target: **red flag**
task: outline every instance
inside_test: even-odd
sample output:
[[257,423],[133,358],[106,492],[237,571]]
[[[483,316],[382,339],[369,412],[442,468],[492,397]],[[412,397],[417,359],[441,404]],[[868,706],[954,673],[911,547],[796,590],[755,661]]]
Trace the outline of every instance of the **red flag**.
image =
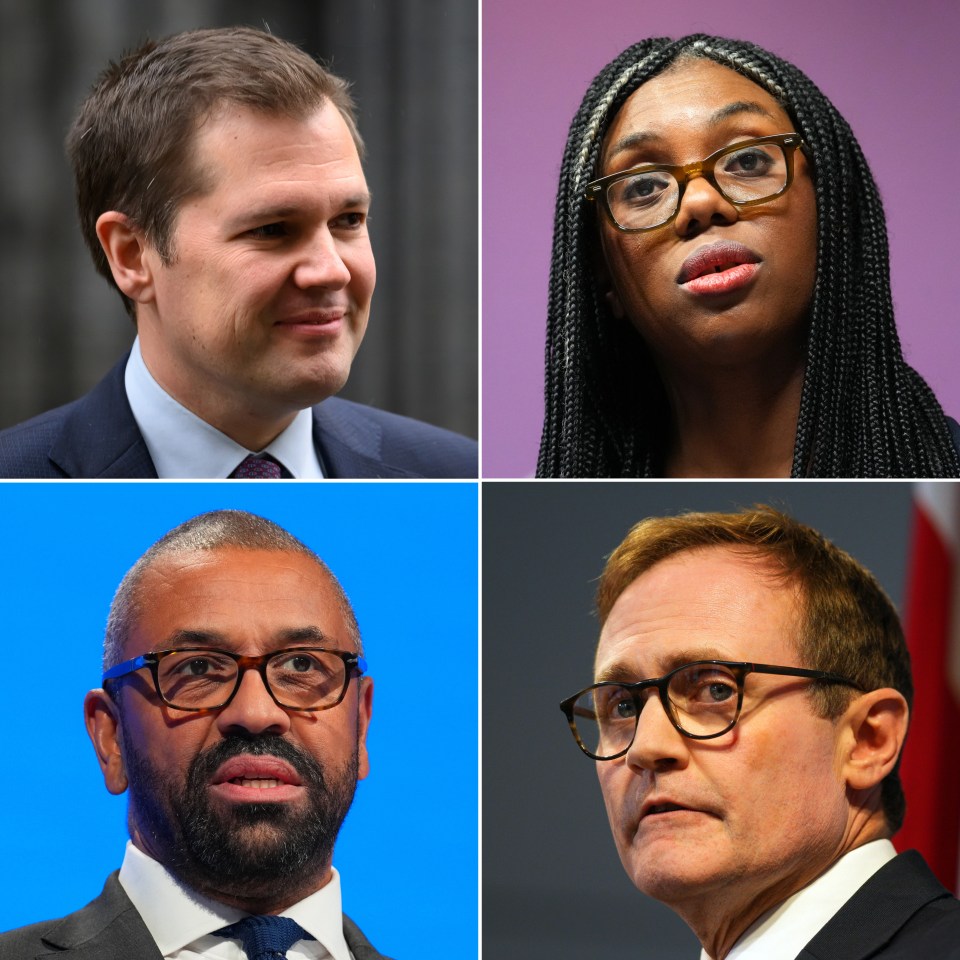
[[913,528],[906,606],[905,630],[911,657],[915,694],[909,734],[900,768],[907,800],[906,822],[894,840],[899,850],[918,849],[943,884],[956,893],[960,888],[960,489],[955,483],[921,483],[915,485]]

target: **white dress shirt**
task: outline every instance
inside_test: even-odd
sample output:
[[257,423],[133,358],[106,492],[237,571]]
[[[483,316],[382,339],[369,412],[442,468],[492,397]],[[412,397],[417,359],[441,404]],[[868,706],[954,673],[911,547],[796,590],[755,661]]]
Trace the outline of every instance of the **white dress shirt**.
[[[246,960],[240,940],[213,936],[213,932],[249,914],[205,897],[183,886],[159,863],[128,842],[118,880],[139,913],[165,960]],[[339,873],[332,867],[332,877],[326,886],[279,914],[293,919],[317,940],[299,940],[287,952],[288,960],[354,960],[342,933],[342,915]]]
[[[817,879],[762,916],[743,933],[727,956],[725,960],[795,960],[798,953],[840,910],[843,906],[879,869],[896,856],[896,850],[890,840],[878,840],[863,845],[847,853]],[[701,951],[700,960],[713,960],[705,951]]]
[[315,479],[324,477],[313,441],[313,416],[310,408],[300,411],[289,426],[262,451],[249,451],[183,406],[160,386],[145,366],[138,338],[134,341],[125,370],[125,389],[133,414],[160,479],[190,479],[227,478],[247,455],[268,453],[280,462],[295,479]]

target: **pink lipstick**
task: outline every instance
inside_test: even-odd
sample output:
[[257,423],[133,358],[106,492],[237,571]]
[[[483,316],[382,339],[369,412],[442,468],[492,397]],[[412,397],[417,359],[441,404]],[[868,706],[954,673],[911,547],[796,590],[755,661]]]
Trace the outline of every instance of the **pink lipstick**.
[[751,282],[759,269],[762,259],[758,254],[742,244],[730,241],[717,241],[701,247],[685,260],[675,281],[689,292],[696,295],[709,295],[724,294],[741,289]]

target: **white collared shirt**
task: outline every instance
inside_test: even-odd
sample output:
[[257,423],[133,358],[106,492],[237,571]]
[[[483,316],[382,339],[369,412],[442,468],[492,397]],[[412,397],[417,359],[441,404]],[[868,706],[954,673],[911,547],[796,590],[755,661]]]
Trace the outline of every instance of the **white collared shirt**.
[[[823,874],[807,886],[761,917],[744,932],[727,956],[725,960],[795,960],[798,953],[839,911],[843,906],[879,869],[896,856],[896,850],[890,840],[878,840],[863,845],[844,855]],[[700,960],[712,960],[705,951],[701,951]]]
[[[211,933],[248,915],[244,912],[205,897],[180,885],[164,867],[128,842],[118,880],[139,913],[165,960],[247,960],[239,940],[215,936]],[[317,940],[299,940],[287,951],[288,960],[353,960],[343,935],[339,873],[331,867],[332,878],[324,887],[279,914],[293,919]]]
[[134,341],[125,370],[125,389],[131,409],[160,479],[200,479],[228,477],[247,455],[268,453],[279,461],[296,479],[316,479],[324,477],[313,441],[313,414],[310,408],[299,411],[290,425],[262,451],[249,451],[183,406],[158,384],[144,363],[138,338]]

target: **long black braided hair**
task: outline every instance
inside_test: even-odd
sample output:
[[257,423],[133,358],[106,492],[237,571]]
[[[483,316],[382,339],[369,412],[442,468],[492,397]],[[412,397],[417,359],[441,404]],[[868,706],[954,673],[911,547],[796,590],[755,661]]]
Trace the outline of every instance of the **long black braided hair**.
[[598,257],[595,214],[585,197],[586,184],[597,177],[602,138],[625,100],[640,86],[681,57],[709,58],[740,73],[770,93],[786,110],[809,149],[818,215],[817,275],[811,305],[806,363],[791,475],[795,477],[960,477],[960,462],[943,411],[928,385],[903,359],[892,310],[885,218],[876,185],[850,127],[816,86],[795,67],[751,43],[694,34],[675,41],[662,37],[633,44],[593,80],[571,125],[562,165],[556,208],[548,313],[545,419],[537,471],[539,477],[621,477],[662,475],[672,416],[666,393],[647,346],[628,320],[613,318],[594,269]]

